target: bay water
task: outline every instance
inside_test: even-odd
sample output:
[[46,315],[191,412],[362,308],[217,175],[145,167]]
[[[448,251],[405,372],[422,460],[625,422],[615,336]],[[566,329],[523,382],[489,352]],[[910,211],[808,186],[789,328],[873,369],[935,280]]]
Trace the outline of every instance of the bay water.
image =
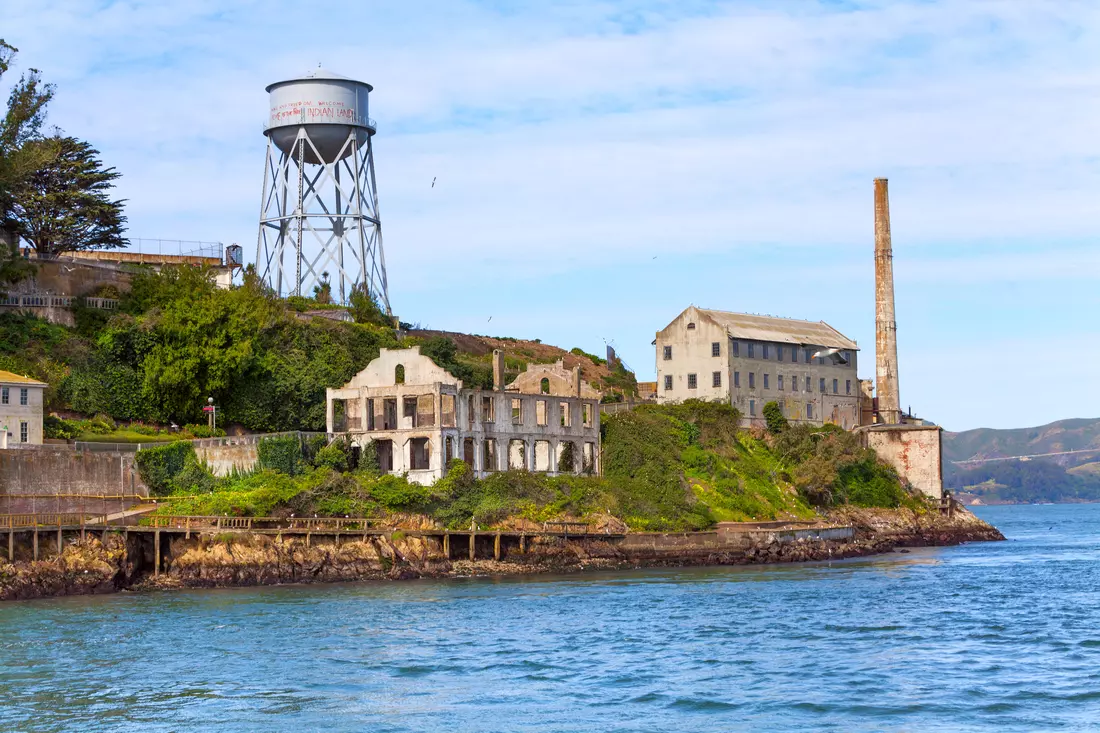
[[566,575],[126,594],[0,604],[0,731],[477,731],[701,731],[705,730],[958,731],[1100,730],[1100,505],[979,507],[976,513],[1002,529],[1009,541],[929,549],[831,563],[652,570]]

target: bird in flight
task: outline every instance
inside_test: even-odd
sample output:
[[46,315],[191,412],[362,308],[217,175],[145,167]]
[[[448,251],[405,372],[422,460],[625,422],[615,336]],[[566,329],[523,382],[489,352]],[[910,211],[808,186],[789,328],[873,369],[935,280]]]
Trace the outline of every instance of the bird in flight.
[[436,177],[433,177],[433,180],[431,186],[433,189],[436,181]]

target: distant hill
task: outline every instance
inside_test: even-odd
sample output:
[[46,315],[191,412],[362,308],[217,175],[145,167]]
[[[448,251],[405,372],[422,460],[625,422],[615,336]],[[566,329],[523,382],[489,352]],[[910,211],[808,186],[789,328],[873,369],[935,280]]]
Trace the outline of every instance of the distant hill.
[[[945,431],[943,447],[945,485],[962,494],[964,499],[978,499],[984,503],[1012,503],[1100,501],[1100,418],[1060,420],[1040,427],[1013,429],[979,429],[954,433]],[[995,461],[958,465],[956,461],[1019,456],[1035,456],[1052,453],[1065,454],[1010,461]]]

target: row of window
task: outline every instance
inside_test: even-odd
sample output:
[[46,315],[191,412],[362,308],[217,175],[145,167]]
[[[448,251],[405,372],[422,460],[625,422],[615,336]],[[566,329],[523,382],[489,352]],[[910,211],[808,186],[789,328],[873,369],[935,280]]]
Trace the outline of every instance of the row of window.
[[[785,359],[785,354],[789,353],[789,359],[791,363],[799,363],[799,353],[801,350],[803,357],[803,363],[809,364],[815,362],[820,365],[825,364],[825,357],[813,357],[817,350],[812,348],[788,347],[776,344],[761,343],[759,351],[762,359],[769,360],[774,350],[775,360],[781,362]],[[756,358],[757,351],[755,342],[746,342],[746,358]],[[663,360],[670,361],[673,357],[673,350],[671,345],[664,345],[663,350]],[[721,357],[721,342],[712,342],[711,357]],[[732,356],[740,357],[740,342],[733,339],[732,344]],[[851,364],[851,353],[845,350],[842,355],[846,363]]]
[[[4,387],[0,388],[0,404],[10,404],[10,392],[9,387]],[[23,406],[28,405],[28,388],[19,388],[19,404]]]
[[[722,372],[716,370],[712,375],[712,387],[718,388],[722,387]],[[696,389],[698,385],[697,375],[690,372],[687,376],[687,389]],[[673,389],[673,375],[664,375],[664,388],[667,392]],[[789,383],[790,391],[798,392],[799,380],[797,376],[791,375]],[[756,374],[751,371],[748,375],[748,389],[756,389]],[[785,380],[784,375],[777,375],[777,391],[785,391]],[[733,374],[733,388],[741,388],[740,372],[736,371]],[[822,394],[827,392],[827,378],[819,378],[819,390]],[[770,374],[764,373],[762,377],[764,390],[770,390]],[[832,379],[832,394],[839,394],[839,379]],[[852,395],[852,380],[845,380],[845,395]],[[805,380],[805,392],[812,392],[812,378],[807,376]]]

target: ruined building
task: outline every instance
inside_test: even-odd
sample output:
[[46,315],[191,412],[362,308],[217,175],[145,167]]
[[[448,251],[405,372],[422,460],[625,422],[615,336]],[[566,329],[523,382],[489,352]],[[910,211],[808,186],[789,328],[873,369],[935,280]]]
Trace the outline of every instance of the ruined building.
[[499,350],[493,353],[494,389],[472,389],[414,348],[396,350],[382,349],[379,356],[341,388],[327,390],[327,432],[347,435],[353,444],[365,449],[372,442],[382,471],[395,474],[407,473],[409,479],[425,485],[443,476],[452,457],[464,460],[479,477],[501,470],[520,469],[548,473],[600,473],[600,427],[599,394],[581,379],[579,369],[567,370],[561,365],[532,365],[511,384],[504,385],[504,356]]
[[728,401],[742,413],[745,424],[763,424],[763,407],[766,402],[777,401],[789,421],[820,425],[828,421],[850,430],[860,423],[861,388],[857,373],[857,344],[826,323],[701,309],[691,305],[656,335],[657,401],[663,403],[694,399]]

